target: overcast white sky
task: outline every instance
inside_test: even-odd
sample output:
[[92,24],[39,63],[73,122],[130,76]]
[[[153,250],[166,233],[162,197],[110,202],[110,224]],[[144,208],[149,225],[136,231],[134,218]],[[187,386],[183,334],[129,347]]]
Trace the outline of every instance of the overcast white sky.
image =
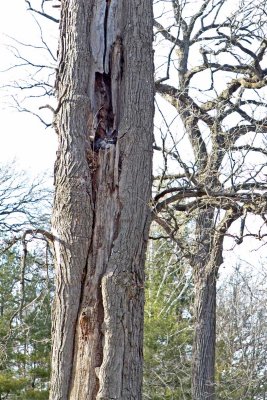
[[[45,129],[36,117],[26,113],[20,113],[9,107],[12,103],[7,91],[2,89],[0,93],[0,119],[1,123],[0,138],[0,161],[3,162],[16,158],[19,166],[24,169],[35,175],[44,170],[48,170],[52,173],[57,143],[56,135],[52,129]],[[0,69],[1,71],[15,64],[15,59],[6,45],[13,42],[6,36],[10,36],[25,43],[30,43],[34,40],[37,42],[39,34],[38,28],[31,15],[27,10],[27,4],[22,0],[10,0],[1,2],[0,15]],[[0,84],[1,86],[11,83],[12,79],[23,77],[26,72],[21,67],[7,72],[0,72]]]
[[[0,161],[4,162],[16,159],[19,167],[32,175],[36,175],[44,171],[48,171],[52,175],[57,145],[57,140],[55,132],[51,129],[46,129],[35,116],[25,113],[21,113],[9,107],[11,105],[10,92],[4,89],[0,90]],[[13,42],[6,36],[10,36],[25,43],[35,43],[37,46],[40,35],[38,28],[31,15],[27,10],[26,3],[22,0],[10,0],[2,2],[0,10],[0,71],[13,66],[17,62],[6,45]],[[238,256],[246,253],[246,260],[254,264],[258,264],[264,251],[256,252],[252,250],[261,245],[252,240],[245,243],[241,246],[236,246],[234,250],[227,251],[225,262],[226,266],[233,265]],[[0,72],[0,86],[8,84],[16,78],[27,77],[28,72],[21,68],[17,68],[7,72]],[[40,19],[43,23],[47,24],[47,29],[51,36],[50,40],[56,49],[57,40],[56,35],[56,24]],[[230,249],[233,243],[226,239],[226,248]],[[35,54],[33,50],[29,50],[27,54],[29,56]],[[46,120],[48,120],[49,114],[44,114]],[[48,104],[46,99],[43,104]]]

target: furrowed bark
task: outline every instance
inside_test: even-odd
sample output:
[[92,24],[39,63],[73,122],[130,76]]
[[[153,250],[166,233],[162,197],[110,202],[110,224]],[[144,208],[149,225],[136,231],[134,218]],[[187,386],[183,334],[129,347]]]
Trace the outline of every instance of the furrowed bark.
[[214,383],[215,367],[215,352],[216,330],[216,284],[218,269],[221,262],[221,256],[222,250],[219,251],[218,257],[213,257],[212,251],[214,224],[214,209],[210,209],[200,211],[196,223],[196,231],[197,247],[195,255],[194,270],[195,300],[194,298],[194,321],[195,327],[194,331],[193,352],[192,375],[192,400],[215,400],[215,387]]
[[215,385],[214,381],[215,371],[215,355],[216,333],[216,289],[217,277],[219,268],[223,261],[223,242],[225,234],[230,227],[232,223],[242,215],[242,209],[230,209],[226,211],[222,219],[216,222],[214,212],[216,211],[211,206],[200,210],[196,222],[196,245],[194,257],[194,283],[195,287],[194,316],[195,327],[194,332],[192,374],[192,400],[215,400]]
[[153,63],[152,40],[152,0],[135,1],[101,0],[65,0],[62,4],[62,15],[60,32],[59,67],[56,86],[61,104],[55,123],[59,138],[59,148],[55,174],[56,190],[53,217],[53,232],[55,236],[56,272],[56,293],[55,297],[51,388],[50,400],[141,399],[144,286],[144,259],[150,219],[149,204],[151,193],[153,128]]
[[192,400],[215,400],[215,392],[214,377],[215,373],[214,369],[215,363],[215,351],[216,311],[216,278],[214,272],[209,273],[211,274],[207,274],[195,282],[197,286],[194,311],[195,309],[195,320],[196,324],[194,334],[193,364],[192,383]]

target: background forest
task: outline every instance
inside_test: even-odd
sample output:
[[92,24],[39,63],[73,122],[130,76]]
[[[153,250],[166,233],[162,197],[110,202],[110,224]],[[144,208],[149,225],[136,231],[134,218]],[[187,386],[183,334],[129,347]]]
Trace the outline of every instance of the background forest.
[[[263,400],[267,398],[266,353],[267,340],[265,247],[267,198],[266,193],[266,147],[267,119],[266,115],[267,57],[267,7],[264,1],[190,0],[154,1],[155,82],[156,96],[153,190],[151,203],[152,221],[146,261],[144,356],[144,399],[192,400],[192,377],[201,367],[196,360],[194,343],[200,343],[197,328],[207,318],[211,331],[216,319],[215,399]],[[54,282],[53,260],[49,248],[49,238],[52,191],[47,181],[28,181],[8,165],[2,165],[0,171],[0,224],[1,244],[0,267],[0,400],[23,399],[48,399],[51,349],[51,310],[53,306]],[[56,51],[45,37],[52,23],[57,30],[59,3],[44,0],[35,6],[34,2],[26,1],[26,8],[31,12],[40,31],[40,46],[13,41],[11,47],[17,72],[23,66],[34,72],[30,77],[12,80],[7,88],[15,110],[34,115],[48,128],[53,127],[50,114],[54,101],[54,69],[56,65]],[[40,48],[46,52],[46,61],[39,62]],[[207,287],[212,293],[210,303],[205,300]],[[212,347],[214,343],[206,341],[203,345]],[[204,318],[198,311],[203,304]]]
[[[42,248],[32,251],[27,257],[27,271],[25,275],[24,300],[25,304],[22,313],[21,306],[21,253],[18,248],[1,255],[1,284],[0,288],[1,312],[0,324],[1,334],[1,356],[0,389],[1,399],[48,399],[48,389],[50,366],[51,307],[53,294],[53,268],[50,259],[46,259]],[[150,240],[146,270],[145,342],[144,347],[145,366],[144,371],[144,399],[191,399],[191,387],[190,383],[192,351],[192,301],[193,293],[192,272],[189,266],[183,263],[174,255],[175,249],[172,243],[166,239]],[[216,384],[218,399],[263,399],[266,394],[266,348],[267,342],[265,273],[253,274],[250,267],[240,264],[233,269],[230,275],[223,279],[218,290]]]

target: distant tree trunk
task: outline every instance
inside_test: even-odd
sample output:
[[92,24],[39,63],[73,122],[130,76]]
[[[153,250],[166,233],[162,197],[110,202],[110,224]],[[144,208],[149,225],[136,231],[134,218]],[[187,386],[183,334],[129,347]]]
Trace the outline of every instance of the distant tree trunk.
[[59,147],[55,169],[55,196],[52,225],[55,238],[56,287],[53,317],[54,322],[50,400],[141,399],[142,377],[142,358],[144,289],[144,260],[150,219],[149,204],[151,193],[153,128],[153,63],[152,40],[152,0],[61,0],[62,8],[60,30],[59,67],[56,85],[59,103],[55,124],[59,137]]
[[[266,70],[261,66],[267,51],[267,43],[263,28],[267,23],[264,8],[266,2],[220,1],[207,0],[195,2],[184,0],[163,1],[162,7],[154,24],[161,54],[162,44],[166,39],[166,67],[157,69],[156,91],[176,109],[179,119],[183,124],[183,129],[179,126],[180,133],[175,133],[172,121],[163,115],[162,120],[169,135],[162,135],[162,146],[154,146],[162,152],[162,164],[163,176],[158,181],[157,193],[154,198],[155,210],[161,213],[158,219],[163,218],[161,225],[166,231],[180,246],[180,252],[189,260],[194,272],[195,292],[195,319],[192,378],[192,400],[214,400],[214,375],[216,283],[217,272],[222,260],[222,245],[223,237],[234,220],[240,217],[240,230],[236,237],[237,243],[242,243],[247,212],[260,215],[266,211],[265,193],[266,189],[261,176],[262,166],[257,156],[255,164],[251,170],[251,154],[258,153],[262,156],[265,146],[262,140],[266,131],[266,115],[259,117],[254,116],[262,101],[260,93],[266,85]],[[192,219],[196,225],[196,234],[193,241],[191,236],[188,244],[183,240],[184,231],[181,227],[182,222],[191,224]],[[194,161],[181,153],[179,148],[188,146],[189,139]],[[177,69],[179,80],[174,86],[167,79],[172,76],[173,66]],[[230,47],[233,58],[225,65],[225,53]],[[173,174],[173,158],[177,161],[177,175]],[[248,114],[244,108],[249,101],[253,106]],[[222,82],[221,76],[225,77],[225,83],[218,89],[217,84]],[[171,25],[177,27],[176,35],[170,29]],[[231,10],[226,14],[227,4],[231,4]],[[168,22],[163,16],[168,8]],[[255,90],[258,94],[258,102],[254,101]],[[249,132],[251,140],[243,141]],[[170,22],[171,16],[170,3],[173,9],[173,18]],[[255,136],[260,144],[255,147]],[[175,221],[174,210],[179,211]],[[255,202],[255,187],[258,197]],[[237,115],[242,124],[236,122]],[[253,179],[248,179],[251,175],[253,169]],[[236,96],[239,100],[236,107]],[[223,25],[223,33],[219,32]]]
[[[194,333],[192,374],[192,400],[215,400],[215,395],[214,377],[215,371],[215,353],[216,331],[216,283],[218,268],[218,258],[213,259],[212,249],[213,237],[212,232],[214,229],[214,209],[200,211],[196,223],[196,236],[197,248],[195,256],[194,271],[195,301],[194,299],[194,322],[195,326]],[[221,249],[220,251],[219,264],[221,263]]]
[[212,207],[206,207],[199,211],[196,220],[196,245],[193,264],[195,296],[194,303],[194,329],[193,352],[192,375],[192,400],[215,400],[215,356],[216,334],[216,288],[218,272],[219,268],[223,261],[222,253],[223,251],[223,241],[225,234],[235,219],[240,216],[240,211],[235,209],[231,209],[226,212],[221,220],[216,221],[215,214],[215,209]]

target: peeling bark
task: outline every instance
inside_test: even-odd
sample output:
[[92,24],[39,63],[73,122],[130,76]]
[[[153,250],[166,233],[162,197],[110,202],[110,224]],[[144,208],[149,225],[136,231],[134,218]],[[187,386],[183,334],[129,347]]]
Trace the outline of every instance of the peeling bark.
[[141,399],[144,286],[144,260],[150,217],[148,204],[151,194],[153,123],[153,63],[152,40],[152,2],[148,0],[141,1],[95,0],[65,0],[62,4],[62,12],[60,32],[59,67],[56,86],[62,104],[55,121],[59,135],[59,148],[55,174],[56,190],[52,226],[55,237],[56,271],[56,292],[54,310],[52,369],[50,400],[68,400]]

